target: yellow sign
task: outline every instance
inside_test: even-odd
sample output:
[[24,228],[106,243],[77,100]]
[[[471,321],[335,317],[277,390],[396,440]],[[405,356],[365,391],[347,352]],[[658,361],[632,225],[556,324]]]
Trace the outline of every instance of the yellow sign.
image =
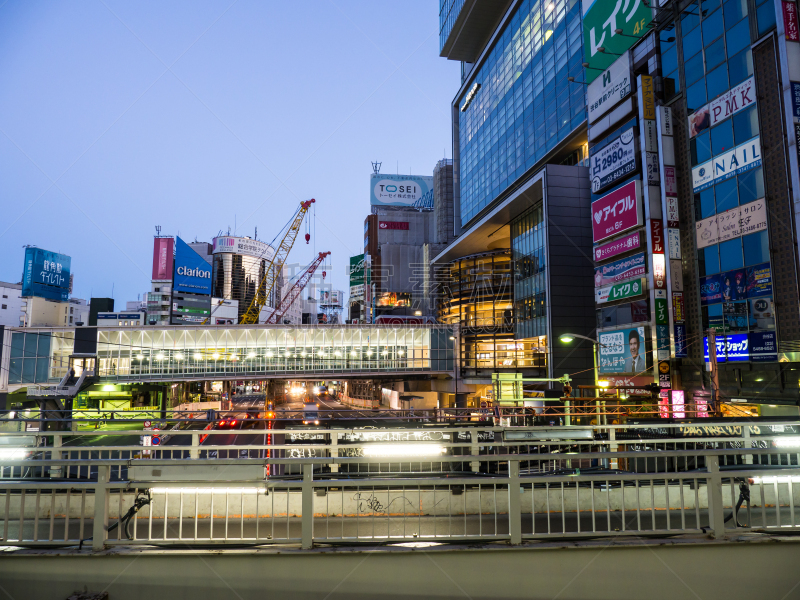
[[659,362],[659,372],[663,374],[666,374],[670,372],[670,366],[669,362],[665,361],[661,361],[663,362]]
[[648,120],[655,120],[656,118],[655,104],[653,84],[653,78],[650,76],[641,76],[641,87],[643,102],[643,119]]

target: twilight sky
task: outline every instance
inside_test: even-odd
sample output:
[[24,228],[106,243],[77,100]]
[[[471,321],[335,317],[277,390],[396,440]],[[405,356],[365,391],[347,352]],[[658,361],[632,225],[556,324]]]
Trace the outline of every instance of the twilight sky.
[[333,252],[327,270],[335,288],[346,290],[348,258],[363,251],[363,219],[369,212],[370,161],[382,160],[384,173],[432,174],[436,160],[452,154],[448,107],[459,85],[459,64],[438,57],[438,2],[434,0],[183,1],[57,0],[0,0],[0,255],[0,281],[20,281],[25,243],[71,255],[76,297],[114,296],[117,309],[150,289],[153,227],[161,224],[163,234],[209,242],[221,229],[252,236],[257,226],[259,239],[269,242],[292,215],[300,200],[316,197],[316,232],[308,246],[300,234],[288,262],[306,265],[321,249]]

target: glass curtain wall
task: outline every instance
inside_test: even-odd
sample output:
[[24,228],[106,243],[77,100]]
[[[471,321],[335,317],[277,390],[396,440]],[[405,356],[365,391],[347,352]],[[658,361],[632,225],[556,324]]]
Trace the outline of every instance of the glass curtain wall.
[[514,266],[514,308],[516,337],[520,339],[547,335],[546,286],[546,243],[543,206],[541,203],[522,215],[511,223],[511,233],[512,255]]
[[[528,169],[532,167],[586,119],[584,84],[576,83],[584,80],[582,38],[581,2],[577,0],[524,0],[472,80],[480,86],[468,107],[459,112],[460,184],[462,224],[466,225]],[[465,94],[476,87],[470,83]],[[459,106],[463,106],[465,97],[459,98]],[[569,82],[571,75],[577,82]]]
[[453,369],[453,330],[449,327],[295,328],[237,328],[224,329],[185,328],[165,329],[103,329],[98,332],[98,352],[99,376],[105,381],[121,379],[205,378],[231,376],[249,377],[270,374],[336,373],[383,370],[392,372],[415,371],[444,371]]
[[63,330],[59,331],[23,332],[11,332],[11,339],[9,370],[9,384],[46,383],[53,380],[61,380],[68,370],[69,356],[73,353],[74,341],[74,330]]

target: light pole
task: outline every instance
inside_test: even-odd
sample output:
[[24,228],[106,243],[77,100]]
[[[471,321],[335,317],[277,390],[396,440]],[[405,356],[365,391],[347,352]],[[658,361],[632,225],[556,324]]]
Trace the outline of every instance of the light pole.
[[[597,359],[597,346],[599,345],[605,347],[607,346],[601,343],[597,340],[583,335],[570,333],[565,333],[558,337],[560,342],[568,344],[572,342],[576,339],[580,339],[588,341],[592,343],[593,364],[594,376],[594,383],[596,388],[600,387],[604,388],[608,387],[608,382],[604,380],[605,385],[601,384],[599,379]],[[598,426],[600,423],[600,401],[596,399],[596,404],[598,415]]]

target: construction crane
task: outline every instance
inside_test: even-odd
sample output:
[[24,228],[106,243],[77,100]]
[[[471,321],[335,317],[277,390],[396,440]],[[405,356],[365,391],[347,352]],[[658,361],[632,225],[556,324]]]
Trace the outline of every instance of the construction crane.
[[266,268],[265,274],[248,309],[241,317],[240,324],[258,324],[260,313],[275,285],[278,275],[281,271],[301,227],[303,219],[311,204],[315,203],[315,198],[301,203],[287,231]]
[[289,308],[291,306],[308,283],[316,270],[323,261],[332,252],[320,252],[318,256],[306,269],[295,282],[283,298],[278,306],[268,318],[265,323],[279,323]]

